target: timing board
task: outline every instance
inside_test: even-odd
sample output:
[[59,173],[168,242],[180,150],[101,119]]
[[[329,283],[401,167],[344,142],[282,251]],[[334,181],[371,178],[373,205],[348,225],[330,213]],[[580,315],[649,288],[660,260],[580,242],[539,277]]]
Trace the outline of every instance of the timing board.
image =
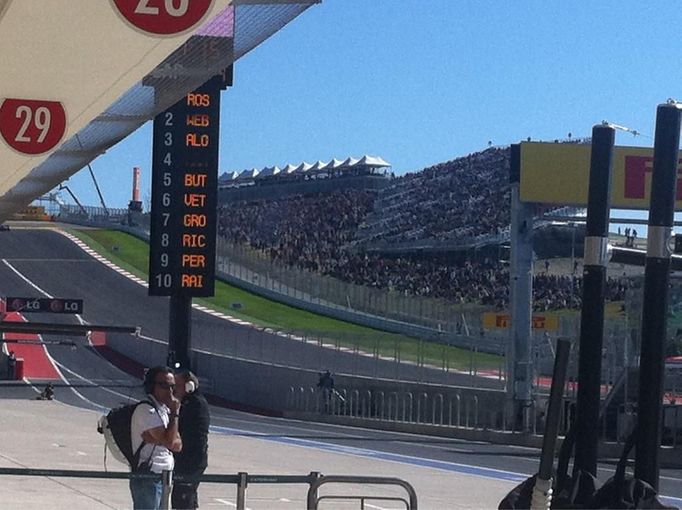
[[155,117],[153,131],[152,178],[152,209],[150,231],[149,295],[161,296],[178,295],[205,297],[214,295],[216,221],[220,102],[222,77],[217,76],[199,88],[187,94],[173,106]]

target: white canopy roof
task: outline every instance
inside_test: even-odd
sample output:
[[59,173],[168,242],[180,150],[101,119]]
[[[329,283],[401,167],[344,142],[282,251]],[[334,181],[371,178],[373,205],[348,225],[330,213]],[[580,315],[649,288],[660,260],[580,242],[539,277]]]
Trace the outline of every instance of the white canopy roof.
[[234,180],[239,176],[238,172],[234,171],[232,172],[225,172],[219,176],[219,182],[229,182]]
[[334,158],[326,163],[320,160],[313,164],[310,164],[304,161],[297,166],[288,163],[282,170],[278,166],[271,167],[267,167],[260,171],[253,169],[248,171],[244,171],[239,174],[240,179],[252,179],[257,176],[259,179],[264,178],[275,177],[278,175],[286,175],[295,174],[300,175],[308,173],[316,174],[325,172],[335,169],[343,169],[356,167],[385,168],[392,166],[386,161],[380,157],[366,155],[359,159],[348,157],[344,161]]
[[295,172],[297,174],[304,174],[310,170],[310,169],[314,166],[304,161],[296,167]]
[[340,160],[334,158],[322,168],[326,170],[331,170],[336,169],[343,166],[344,162]]
[[259,174],[259,170],[255,168],[251,168],[253,169],[242,171],[236,178],[236,180],[242,181],[243,180],[249,180],[253,179]]
[[380,157],[377,157],[365,155],[356,162],[356,165],[359,165],[373,167],[390,167],[391,165]]
[[309,173],[318,173],[324,169],[326,165],[323,161],[319,160],[317,162],[312,165],[309,169]]
[[260,178],[258,179],[263,178],[275,176],[281,172],[281,169],[277,166],[273,166],[275,167],[267,167],[263,169],[259,172],[257,177]]

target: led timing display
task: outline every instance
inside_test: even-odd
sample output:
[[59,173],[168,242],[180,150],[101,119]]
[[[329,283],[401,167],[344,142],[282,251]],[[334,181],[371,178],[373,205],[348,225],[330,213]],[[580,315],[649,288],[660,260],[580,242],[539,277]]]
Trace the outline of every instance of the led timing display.
[[156,117],[153,130],[152,206],[150,240],[149,295],[165,296],[179,294],[201,297],[214,296],[215,252],[220,99],[221,80],[214,78]]

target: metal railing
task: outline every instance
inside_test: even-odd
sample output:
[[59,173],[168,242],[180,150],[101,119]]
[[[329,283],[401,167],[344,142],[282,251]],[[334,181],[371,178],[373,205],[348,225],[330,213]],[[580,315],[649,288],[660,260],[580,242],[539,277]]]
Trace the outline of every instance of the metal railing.
[[459,392],[447,397],[441,393],[429,394],[420,391],[416,396],[411,392],[390,392],[387,397],[384,391],[360,390],[356,389],[350,390],[344,389],[329,391],[316,390],[316,388],[290,387],[287,396],[287,408],[293,411],[312,412],[329,415],[369,420],[432,425],[447,427],[482,428],[490,428],[497,421],[493,418],[482,419],[480,412],[480,401],[477,395],[463,395]]
[[[504,432],[517,430],[508,403],[491,400],[482,401],[478,395],[462,390],[449,394],[404,391],[387,393],[382,390],[365,390],[341,388],[337,390],[327,391],[299,386],[289,388],[286,398],[286,407],[291,411],[362,420],[467,429],[494,430]],[[601,440],[622,444],[634,426],[635,414],[631,406],[620,406],[614,414],[603,413],[598,424]],[[663,408],[662,445],[679,448],[682,443],[682,404],[665,404]],[[530,431],[519,429],[536,435],[544,433],[545,401],[536,399],[530,405],[531,423]],[[560,416],[559,434],[566,435],[571,423],[571,403],[575,402],[575,397],[566,392]]]
[[[236,510],[246,510],[246,491],[248,486],[254,484],[304,484],[309,486],[306,498],[307,510],[317,510],[320,501],[326,499],[359,500],[363,509],[365,500],[390,500],[403,502],[408,510],[416,510],[418,507],[416,491],[409,483],[399,478],[362,476],[326,476],[318,472],[312,472],[307,475],[250,475],[245,472],[240,472],[235,475],[215,474],[206,474],[196,477],[173,476],[173,471],[164,471],[160,474],[151,473],[107,472],[80,470],[37,469],[32,468],[0,468],[0,475],[65,477],[72,478],[117,479],[149,479],[161,481],[163,489],[161,501],[161,510],[170,509],[170,498],[174,481],[187,481],[211,483],[233,484],[237,486]],[[387,496],[347,495],[319,495],[319,488],[324,484],[330,483],[373,485],[396,485],[406,490],[408,499]]]
[[217,244],[217,254],[216,267],[217,271],[281,295],[328,307],[357,312],[415,325],[431,330],[434,334],[464,332],[469,329],[477,332],[482,321],[482,314],[488,308],[476,305],[460,305],[441,299],[407,295],[401,292],[375,288],[344,282],[335,278],[279,264],[257,250],[239,245],[235,245],[219,238]]
[[[312,483],[308,492],[307,505],[307,510],[317,510],[320,501],[325,500],[356,500],[360,501],[361,509],[365,509],[365,501],[369,500],[380,501],[395,501],[403,503],[407,510],[413,510],[418,508],[417,496],[413,487],[405,481],[399,478],[343,476],[321,476]],[[408,499],[386,496],[358,496],[346,495],[338,496],[332,495],[318,496],[318,491],[321,486],[328,483],[352,484],[359,483],[374,485],[396,485],[402,487],[407,493]]]
[[[507,365],[505,356],[489,356],[479,353],[476,344],[472,342],[468,349],[458,348],[444,344],[435,344],[426,340],[403,338],[378,332],[365,333],[334,331],[292,331],[256,327],[244,328],[239,334],[225,335],[224,326],[218,322],[197,316],[196,324],[200,325],[201,333],[193,341],[193,348],[209,354],[215,354],[263,363],[320,371],[325,370],[348,376],[361,376],[384,379],[448,385],[493,386],[504,389],[507,378]],[[153,351],[152,343],[164,343],[162,339],[148,337],[142,332],[140,337],[149,342],[126,342],[125,352],[139,356]],[[119,337],[109,336],[110,345],[115,346]]]

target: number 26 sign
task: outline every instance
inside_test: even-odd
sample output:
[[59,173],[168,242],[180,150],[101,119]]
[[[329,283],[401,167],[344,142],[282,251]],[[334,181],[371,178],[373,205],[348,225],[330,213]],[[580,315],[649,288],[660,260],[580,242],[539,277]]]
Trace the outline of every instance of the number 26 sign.
[[43,154],[56,146],[63,138],[66,127],[66,114],[61,102],[21,99],[8,99],[0,100],[0,134],[7,144],[15,150],[24,154],[35,155]]
[[214,0],[111,0],[117,10],[127,22],[138,29],[151,34],[165,36],[178,34],[188,30],[197,25],[207,14]]

